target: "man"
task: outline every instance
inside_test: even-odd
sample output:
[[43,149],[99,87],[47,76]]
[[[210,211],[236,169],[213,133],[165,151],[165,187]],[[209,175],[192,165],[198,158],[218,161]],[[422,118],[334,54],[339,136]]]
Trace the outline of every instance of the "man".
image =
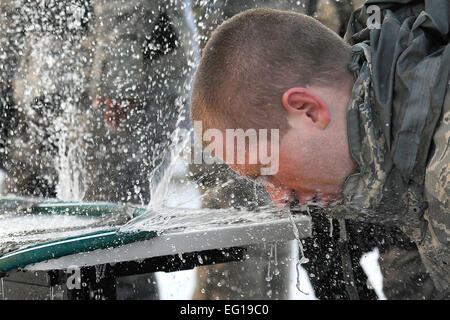
[[[197,269],[197,287],[194,293],[194,299],[287,299],[289,295],[289,275],[290,243],[277,243],[277,257],[281,263],[278,267],[280,272],[270,277],[271,281],[267,281],[270,265],[268,258],[270,249],[264,245],[253,246],[247,248],[247,259],[239,262],[199,267]],[[261,186],[257,186],[245,179],[237,177],[235,173],[224,164],[203,164],[189,165],[191,178],[199,185],[202,195],[202,208],[244,208],[250,211],[271,201]],[[198,39],[201,50],[203,49],[213,30],[219,26],[222,22],[243,11],[254,8],[269,8],[304,12],[303,2],[291,0],[282,1],[266,0],[252,0],[232,1],[221,0],[213,2],[193,1],[193,11],[199,35]]]
[[[197,268],[199,279],[195,295],[195,299],[230,299],[237,298],[288,299],[289,276],[290,243],[283,244],[277,243],[278,259],[287,261],[278,275],[274,276],[270,282],[266,281],[268,264],[267,259],[268,249],[262,246],[250,249],[252,253],[246,261],[234,264],[219,265]],[[199,33],[200,45],[203,49],[212,32],[224,21],[245,10],[253,8],[267,8],[292,11],[312,15],[336,32],[342,32],[342,28],[347,22],[352,10],[352,4],[348,2],[330,1],[279,1],[265,0],[257,1],[252,0],[239,2],[217,1],[206,4],[202,2],[196,1],[193,9]],[[250,181],[237,177],[226,164],[190,165],[191,173],[205,194],[202,198],[202,206],[210,208],[227,207],[238,207],[251,209],[257,205],[267,203],[267,195],[262,192],[263,186],[256,186]],[[317,239],[321,238],[320,242],[322,249],[319,254],[318,250],[313,251],[318,257],[316,265],[329,272],[321,272],[310,264],[306,267],[311,276],[316,297],[321,299],[346,297],[345,288],[341,280],[343,276],[339,270],[342,264],[336,245],[339,226],[333,227],[334,233],[329,231],[330,221],[326,218],[315,217],[315,225],[321,225],[314,230],[315,235],[314,241],[306,240],[305,248],[312,247],[317,247]],[[351,252],[351,258],[354,262],[354,277],[359,289],[359,295],[361,299],[371,299],[376,298],[375,292],[367,287],[367,278],[359,264],[359,260],[364,252],[371,251],[372,247],[367,246]],[[221,286],[216,285],[221,282]]]
[[[396,168],[410,169],[411,163],[403,144],[411,142],[403,136],[399,147],[397,137],[402,125],[408,129],[408,119],[402,119],[411,106],[395,102],[391,117],[380,123],[380,113],[386,114],[377,102],[380,92],[390,98],[408,100],[407,92],[398,87],[401,80],[387,88],[370,72],[380,66],[381,52],[390,33],[377,33],[355,24],[354,39],[366,40],[369,35],[373,51],[378,54],[377,59],[370,60],[370,50],[355,48],[357,55],[353,57],[352,48],[329,30],[311,18],[299,14],[267,10],[250,11],[236,16],[225,23],[214,33],[207,45],[195,78],[191,102],[191,116],[193,121],[202,120],[202,132],[196,132],[199,137],[210,128],[220,129],[225,137],[225,129],[278,129],[280,134],[279,149],[272,151],[279,160],[279,169],[274,175],[262,176],[260,157],[257,163],[250,163],[248,153],[244,164],[238,164],[234,158],[221,157],[235,172],[250,178],[265,179],[266,190],[277,205],[286,206],[296,198],[302,204],[313,202],[327,205],[330,217],[349,218],[374,223],[384,223],[401,228],[418,246],[438,293],[432,285],[430,297],[444,297],[448,295],[448,245],[445,239],[448,211],[444,205],[449,192],[445,188],[448,164],[442,140],[443,133],[433,139],[441,144],[435,148],[442,151],[435,167],[440,167],[440,172],[433,170],[435,183],[427,191],[430,202],[435,203],[437,220],[420,218],[426,206],[411,203],[423,194],[420,190],[425,174],[425,165],[432,136],[443,107],[446,88],[448,81],[448,20],[448,4],[441,4],[445,8],[427,7],[428,12],[420,14],[424,7],[420,2],[414,6],[387,5],[384,13],[402,27],[402,46],[395,47],[397,55],[407,46],[408,36],[432,30],[436,38],[420,38],[421,42],[431,41],[429,50],[436,50],[434,56],[440,68],[428,62],[434,68],[431,74],[432,82],[426,83],[418,76],[416,91],[438,83],[438,89],[428,103],[431,116],[425,124],[421,121],[425,139],[418,139],[416,134],[411,144],[421,149],[419,166],[414,167],[417,181],[411,181],[412,173],[400,172]],[[394,168],[391,158],[394,145],[398,153]],[[410,29],[416,19],[427,26]],[[421,53],[418,57],[426,61],[426,49],[415,49]],[[392,26],[392,20],[384,20],[380,29]],[[426,20],[426,13],[438,15],[436,20]],[[235,146],[224,138],[223,147]],[[351,67],[357,77],[357,81],[347,66],[353,61]],[[341,231],[345,235],[346,223],[340,223]],[[427,174],[430,177],[432,160],[428,163]],[[377,82],[375,94],[370,80]],[[424,273],[416,282],[427,280]],[[439,121],[445,126],[445,116]],[[390,55],[386,60],[391,61],[395,55]],[[415,75],[425,74],[416,69]],[[408,71],[406,62],[400,64]],[[403,160],[408,164],[402,168]],[[243,112],[251,117],[241,116]]]

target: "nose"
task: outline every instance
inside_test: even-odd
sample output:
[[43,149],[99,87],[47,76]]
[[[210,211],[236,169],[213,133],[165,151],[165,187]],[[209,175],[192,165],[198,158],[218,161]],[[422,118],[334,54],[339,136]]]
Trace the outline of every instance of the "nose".
[[267,186],[266,184],[265,188],[271,198],[273,203],[279,208],[281,209],[285,209],[289,207],[290,203],[294,201],[295,199],[294,194],[294,190],[290,188],[283,185],[279,185]]
[[310,201],[311,201],[315,198],[317,194],[314,192],[315,193],[310,192],[298,191],[294,194],[299,201],[301,205],[305,205]]

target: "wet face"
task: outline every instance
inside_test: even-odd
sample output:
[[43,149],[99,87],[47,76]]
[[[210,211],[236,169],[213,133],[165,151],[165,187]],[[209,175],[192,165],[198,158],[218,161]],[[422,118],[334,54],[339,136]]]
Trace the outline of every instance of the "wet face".
[[[262,164],[253,165],[248,163],[242,164],[228,164],[232,169],[239,174],[263,184],[275,204],[281,207],[288,206],[293,200],[298,199],[301,204],[312,202],[325,206],[341,200],[342,188],[346,178],[356,169],[356,165],[349,153],[346,122],[346,107],[348,100],[348,96],[342,96],[330,95],[325,92],[320,92],[322,99],[314,92],[302,89],[288,91],[283,97],[283,103],[287,111],[287,117],[290,128],[280,139],[278,151],[278,171],[271,175],[260,175]],[[333,113],[329,110],[328,106],[333,104],[333,98],[336,105],[333,106]]]
[[346,177],[351,171],[344,166],[339,160],[334,158],[331,152],[332,147],[326,143],[319,137],[314,138],[306,136],[300,132],[291,129],[283,137],[280,144],[278,157],[279,161],[278,171],[272,175],[260,175],[261,169],[266,166],[259,164],[229,164],[230,168],[239,174],[255,181],[263,185],[276,205],[280,207],[286,207],[297,198],[302,205],[312,202],[325,205],[341,200],[341,189]]

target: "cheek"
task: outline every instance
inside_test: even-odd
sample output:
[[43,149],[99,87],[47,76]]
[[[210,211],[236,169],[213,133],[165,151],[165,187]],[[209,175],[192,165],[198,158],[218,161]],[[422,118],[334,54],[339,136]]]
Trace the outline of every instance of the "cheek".
[[297,152],[290,150],[285,150],[284,152],[280,152],[279,165],[279,170],[276,176],[279,181],[283,184],[295,189],[298,187],[298,183],[302,180],[303,177],[301,173],[302,171],[302,163],[300,157],[295,153]]
[[297,190],[301,188],[302,186],[301,179],[299,176],[286,173],[288,174],[281,174],[277,176],[277,177],[282,184],[292,189]]
[[280,149],[279,170],[276,176],[281,183],[295,190],[302,190],[309,189],[314,183],[317,178],[317,174],[318,160],[308,156],[308,152],[303,146],[293,143],[287,147]]

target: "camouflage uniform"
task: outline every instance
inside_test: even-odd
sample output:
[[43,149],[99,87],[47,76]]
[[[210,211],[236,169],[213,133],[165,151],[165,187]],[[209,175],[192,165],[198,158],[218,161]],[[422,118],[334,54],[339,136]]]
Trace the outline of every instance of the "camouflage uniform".
[[[450,69],[450,48],[448,43],[449,17],[450,8],[448,2],[424,6],[423,2],[399,1],[369,0],[365,6],[378,5],[382,10],[382,22],[379,29],[369,30],[366,25],[367,17],[365,8],[355,11],[350,22],[347,37],[354,46],[355,57],[350,67],[357,77],[347,115],[350,151],[360,171],[348,177],[343,188],[344,202],[329,212],[332,216],[400,227],[416,244],[426,268],[438,292],[433,293],[430,298],[449,297],[449,266],[448,227],[449,223],[448,194],[448,158],[447,154],[448,134],[448,80]],[[405,254],[401,255],[396,257],[407,259]],[[408,261],[418,261],[416,257]]]
[[423,218],[427,224],[421,231],[421,239],[411,248],[389,248],[381,255],[380,266],[385,277],[384,282],[384,291],[386,295],[394,299],[401,299],[405,297],[412,299],[421,299],[425,298],[436,299],[450,299],[448,286],[450,270],[448,266],[449,257],[448,229],[450,208],[449,203],[450,190],[448,184],[450,159],[448,155],[450,107],[450,81],[447,86],[447,91],[437,129],[433,136],[433,151],[430,156],[425,173],[425,198],[428,204],[428,208],[424,213]]

